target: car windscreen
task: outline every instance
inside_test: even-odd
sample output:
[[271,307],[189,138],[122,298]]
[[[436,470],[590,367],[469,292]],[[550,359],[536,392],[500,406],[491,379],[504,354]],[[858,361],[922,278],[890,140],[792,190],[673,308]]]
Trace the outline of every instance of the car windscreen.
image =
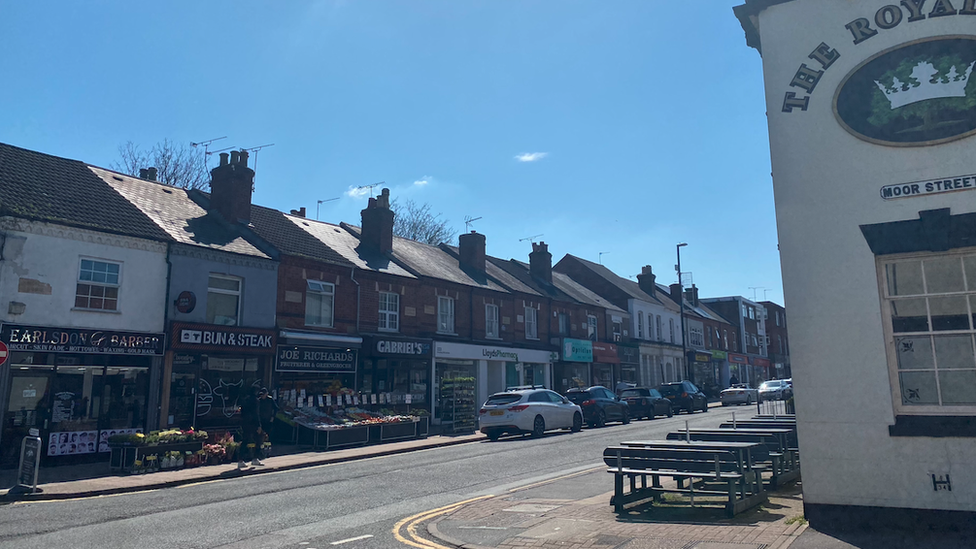
[[767,382],[764,382],[761,386],[761,388],[770,389],[774,389],[779,388],[782,384],[782,382],[776,381],[771,381]]
[[649,394],[648,396],[656,398],[662,398],[662,394],[656,390],[655,389],[651,389],[649,390]]
[[488,398],[485,405],[494,406],[511,404],[520,400],[522,395],[518,394],[495,394]]
[[589,392],[571,392],[566,394],[566,396],[572,403],[579,404],[586,400],[591,398]]
[[647,391],[640,389],[630,389],[624,390],[621,394],[621,398],[634,397],[640,397],[647,396]]
[[671,385],[664,385],[659,388],[660,392],[665,396],[679,395],[685,391],[683,386],[679,383]]

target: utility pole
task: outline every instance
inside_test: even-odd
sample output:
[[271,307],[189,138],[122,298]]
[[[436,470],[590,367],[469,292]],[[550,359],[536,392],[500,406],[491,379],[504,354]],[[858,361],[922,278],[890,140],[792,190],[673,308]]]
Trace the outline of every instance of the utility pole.
[[689,381],[694,382],[694,375],[692,369],[688,363],[686,344],[685,322],[684,309],[684,290],[681,278],[682,276],[680,258],[680,248],[687,246],[687,243],[678,243],[676,246],[679,294],[680,317],[682,352],[682,359],[686,365],[686,369]]

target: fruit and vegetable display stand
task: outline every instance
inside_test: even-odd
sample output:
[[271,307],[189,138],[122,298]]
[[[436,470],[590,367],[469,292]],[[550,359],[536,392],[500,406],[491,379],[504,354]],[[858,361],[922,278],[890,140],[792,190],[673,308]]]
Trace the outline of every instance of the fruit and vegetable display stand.
[[127,473],[148,473],[168,469],[174,469],[203,464],[208,462],[203,446],[209,434],[204,431],[195,431],[170,430],[152,432],[147,435],[141,433],[117,435],[108,438],[108,443],[110,450],[110,469]]
[[427,417],[415,415],[389,415],[379,412],[372,412],[357,408],[348,408],[330,411],[318,408],[298,408],[292,411],[292,418],[298,430],[296,443],[301,444],[310,444],[314,450],[326,450],[398,441],[426,437],[429,427]]

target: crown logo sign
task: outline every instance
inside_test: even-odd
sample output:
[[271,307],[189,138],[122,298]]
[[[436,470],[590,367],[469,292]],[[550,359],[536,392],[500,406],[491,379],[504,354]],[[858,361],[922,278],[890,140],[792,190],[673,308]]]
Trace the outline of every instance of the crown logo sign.
[[892,110],[914,103],[926,100],[939,98],[966,97],[966,86],[976,64],[976,60],[968,66],[963,74],[958,74],[956,66],[952,66],[949,72],[945,75],[940,75],[940,71],[931,63],[923,61],[914,67],[911,76],[918,84],[904,83],[894,76],[891,87],[876,80],[876,84],[890,102]]

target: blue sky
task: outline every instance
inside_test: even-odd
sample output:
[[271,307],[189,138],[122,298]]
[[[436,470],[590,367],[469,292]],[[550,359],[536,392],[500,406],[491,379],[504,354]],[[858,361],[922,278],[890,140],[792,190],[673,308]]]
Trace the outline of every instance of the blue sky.
[[258,152],[255,202],[286,211],[305,206],[313,217],[317,200],[343,197],[321,205],[321,220],[357,222],[366,199],[346,192],[352,187],[384,181],[396,196],[427,202],[462,232],[464,217],[483,217],[472,226],[487,236],[489,255],[527,259],[531,244],[521,238],[542,234],[556,260],[568,253],[601,262],[623,276],[635,276],[646,263],[652,265],[661,283],[674,283],[675,243],[685,240],[681,267],[692,274],[703,295],[755,295],[782,303],[760,56],[747,46],[731,8],[742,0],[530,1],[385,0],[290,2],[62,2],[0,0],[0,141],[108,167],[118,159],[118,145],[130,140],[146,147],[164,139],[188,143],[228,135],[213,147],[275,145]]

